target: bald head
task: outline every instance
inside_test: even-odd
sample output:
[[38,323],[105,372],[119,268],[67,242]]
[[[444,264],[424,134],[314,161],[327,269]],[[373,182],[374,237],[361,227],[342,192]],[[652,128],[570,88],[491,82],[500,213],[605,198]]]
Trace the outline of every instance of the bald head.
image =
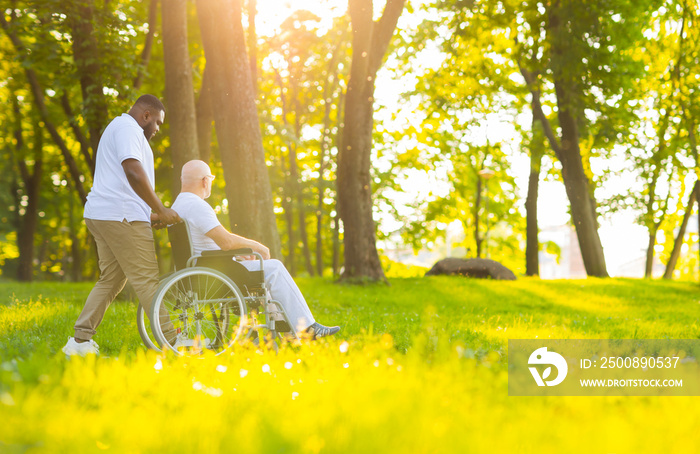
[[181,178],[182,192],[191,192],[196,194],[204,199],[208,198],[211,193],[211,183],[214,177],[211,173],[210,167],[203,161],[199,160],[192,160],[184,164],[181,173]]

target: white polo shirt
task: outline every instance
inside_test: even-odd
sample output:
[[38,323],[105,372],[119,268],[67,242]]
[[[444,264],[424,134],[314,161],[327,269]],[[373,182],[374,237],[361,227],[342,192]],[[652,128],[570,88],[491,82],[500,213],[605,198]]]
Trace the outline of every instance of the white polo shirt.
[[124,113],[112,121],[106,128],[100,140],[97,152],[94,182],[91,190],[87,197],[84,213],[85,218],[96,220],[123,221],[143,221],[150,222],[151,209],[146,202],[141,199],[131,187],[122,166],[122,162],[127,159],[136,159],[142,164],[151,186],[155,188],[154,163],[153,153],[142,129],[134,118],[128,114]]
[[195,255],[199,255],[204,250],[220,250],[220,248],[213,239],[209,238],[206,233],[215,228],[221,225],[213,208],[204,200],[194,193],[187,192],[183,192],[178,195],[171,208],[176,211],[180,217],[188,223],[190,230],[191,240]]

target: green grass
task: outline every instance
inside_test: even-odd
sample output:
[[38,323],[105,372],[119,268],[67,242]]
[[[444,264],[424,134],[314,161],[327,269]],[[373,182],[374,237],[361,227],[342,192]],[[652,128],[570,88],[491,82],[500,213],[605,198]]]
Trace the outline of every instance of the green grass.
[[95,339],[100,345],[101,356],[66,360],[60,352],[92,284],[0,284],[0,452],[245,452],[536,452],[699,452],[700,443],[695,424],[700,415],[697,397],[509,397],[507,390],[507,340],[519,338],[700,338],[700,290],[696,284],[622,279],[562,281],[523,279],[513,282],[469,280],[456,277],[393,279],[390,285],[346,286],[319,279],[298,280],[314,314],[321,323],[342,325],[341,337],[293,347],[283,347],[279,354],[240,348],[233,355],[175,358],[145,351],[135,326],[135,303],[116,301],[109,310]]

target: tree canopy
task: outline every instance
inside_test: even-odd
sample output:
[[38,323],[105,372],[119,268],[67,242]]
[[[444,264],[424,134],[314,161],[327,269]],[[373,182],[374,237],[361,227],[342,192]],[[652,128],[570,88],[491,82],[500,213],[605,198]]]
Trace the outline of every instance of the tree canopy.
[[[541,183],[566,192],[571,220],[588,275],[607,276],[609,271],[598,226],[623,212],[646,229],[645,274],[651,277],[654,263],[662,262],[668,275],[691,275],[699,260],[688,253],[688,243],[697,242],[696,229],[688,227],[698,196],[700,105],[696,93],[700,86],[700,5],[688,0],[622,1],[427,0],[422,2],[351,0],[345,3],[322,1],[313,9],[284,7],[282,15],[264,0],[181,0],[170,2],[123,0],[106,2],[11,0],[0,10],[0,154],[0,270],[5,278],[92,280],[96,267],[95,251],[81,218],[94,170],[95,154],[102,129],[144,92],[163,98],[167,109],[166,123],[152,144],[156,160],[156,191],[165,200],[175,199],[180,165],[190,158],[206,159],[217,176],[211,201],[227,228],[267,243],[295,274],[343,276],[351,280],[385,280],[382,264],[390,248],[497,259],[517,271],[538,274],[538,257],[553,245],[539,237],[543,215]],[[163,268],[169,267],[166,236],[156,235]]]

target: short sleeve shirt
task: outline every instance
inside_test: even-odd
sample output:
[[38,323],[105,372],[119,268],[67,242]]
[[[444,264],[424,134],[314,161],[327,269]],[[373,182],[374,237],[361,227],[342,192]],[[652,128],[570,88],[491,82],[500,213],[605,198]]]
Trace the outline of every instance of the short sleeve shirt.
[[95,177],[92,188],[88,196],[84,211],[84,218],[96,220],[123,221],[143,221],[150,222],[151,207],[138,196],[129,183],[121,163],[128,159],[136,159],[141,163],[152,187],[155,187],[154,162],[153,153],[141,127],[133,117],[125,113],[113,120],[106,128],[99,142],[96,159]]
[[171,208],[176,211],[180,217],[188,223],[190,230],[191,240],[195,255],[200,255],[203,250],[219,250],[221,249],[206,233],[221,225],[213,208],[204,200],[195,194],[188,192],[183,192],[178,195]]

